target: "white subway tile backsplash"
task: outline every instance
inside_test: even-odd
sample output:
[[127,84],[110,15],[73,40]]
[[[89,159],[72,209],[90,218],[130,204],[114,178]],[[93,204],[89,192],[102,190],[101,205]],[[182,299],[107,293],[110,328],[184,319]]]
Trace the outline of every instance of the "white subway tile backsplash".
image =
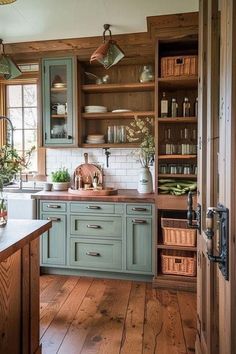
[[109,157],[109,168],[106,167],[106,160],[105,151],[102,149],[89,149],[73,148],[71,149],[47,149],[46,158],[47,163],[46,168],[47,175],[50,176],[52,171],[62,167],[68,168],[69,171],[72,175],[76,167],[84,162],[84,154],[85,152],[89,154],[89,163],[95,163],[102,166],[104,174],[104,182],[107,187],[113,187],[119,189],[137,189],[137,184],[140,168],[140,164],[132,154],[133,149],[111,149],[108,151],[112,154]]

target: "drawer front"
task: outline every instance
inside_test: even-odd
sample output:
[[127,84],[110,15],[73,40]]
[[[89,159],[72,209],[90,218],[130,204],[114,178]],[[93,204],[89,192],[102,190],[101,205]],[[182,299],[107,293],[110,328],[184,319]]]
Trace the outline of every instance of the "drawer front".
[[71,203],[70,207],[70,211],[73,213],[77,213],[98,214],[114,214],[115,210],[115,205],[113,204],[93,203]]
[[121,269],[122,265],[122,260],[121,241],[108,241],[100,242],[92,240],[87,240],[85,241],[78,238],[70,238],[70,266],[81,267],[91,269],[91,268],[102,269],[116,270]]
[[59,212],[66,212],[67,208],[67,204],[63,202],[52,201],[48,201],[46,202],[42,202],[41,205],[41,211],[46,212],[44,211],[54,212],[54,211],[58,213]]
[[130,215],[151,215],[152,213],[152,205],[148,204],[127,204],[126,209],[127,214]]
[[108,237],[122,237],[122,218],[118,216],[111,216],[113,217],[108,216],[104,217],[100,216],[73,215],[72,215],[71,216],[71,235],[85,236]]

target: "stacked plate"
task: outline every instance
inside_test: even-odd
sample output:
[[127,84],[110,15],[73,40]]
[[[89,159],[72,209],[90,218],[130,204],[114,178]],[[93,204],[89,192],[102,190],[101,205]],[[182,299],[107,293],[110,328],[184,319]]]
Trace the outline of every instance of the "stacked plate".
[[91,144],[101,144],[105,142],[104,135],[100,134],[96,134],[98,135],[88,135],[87,138],[86,143]]
[[97,106],[91,105],[89,106],[85,106],[85,112],[88,113],[106,113],[107,111],[107,107],[103,106]]

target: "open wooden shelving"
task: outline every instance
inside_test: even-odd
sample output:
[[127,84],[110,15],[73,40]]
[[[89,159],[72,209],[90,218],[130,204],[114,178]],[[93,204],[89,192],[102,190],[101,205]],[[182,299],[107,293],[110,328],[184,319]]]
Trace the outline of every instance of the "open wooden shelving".
[[138,148],[139,144],[127,143],[112,143],[94,144],[83,143],[80,145],[84,148]]
[[59,88],[51,88],[50,91],[55,93],[59,92],[58,93],[67,91],[67,87],[63,87]]
[[51,118],[67,118],[67,114],[53,114],[52,113]]
[[166,159],[168,160],[177,159],[185,159],[183,160],[190,159],[196,159],[197,157],[197,155],[158,155],[158,159],[164,159],[162,160]]
[[149,117],[154,117],[155,115],[154,111],[142,111],[144,112],[138,111],[133,111],[129,112],[116,112],[96,113],[82,113],[82,118],[87,119],[117,119],[124,118],[130,119],[136,117],[142,118]]
[[114,84],[99,84],[101,85],[96,84],[92,84],[82,85],[82,90],[87,93],[105,93],[126,92],[132,92],[153,91],[155,87],[155,83],[153,82],[149,82],[147,83],[124,83],[118,84],[120,83]]
[[158,83],[160,88],[163,89],[165,89],[163,88],[172,90],[180,89],[189,89],[196,88],[198,84],[198,77],[196,76],[182,76],[178,77],[174,77],[162,78],[158,78]]
[[158,178],[168,179],[172,178],[173,179],[197,179],[197,175],[193,174],[173,174],[175,175],[171,174],[158,174]]
[[189,251],[196,252],[197,251],[197,247],[181,246],[168,245],[162,244],[158,244],[157,247],[157,249],[172,250],[178,250]]
[[161,118],[162,117],[158,118],[158,122],[161,123],[197,123],[197,117],[175,117]]

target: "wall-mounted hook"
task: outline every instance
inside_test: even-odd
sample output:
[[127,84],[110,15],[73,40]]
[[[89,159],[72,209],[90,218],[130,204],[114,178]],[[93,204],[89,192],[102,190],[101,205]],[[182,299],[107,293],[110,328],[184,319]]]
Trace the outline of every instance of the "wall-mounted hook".
[[105,150],[106,160],[106,166],[108,169],[109,165],[109,157],[111,154],[111,152],[107,151],[110,149],[108,148],[102,148]]

